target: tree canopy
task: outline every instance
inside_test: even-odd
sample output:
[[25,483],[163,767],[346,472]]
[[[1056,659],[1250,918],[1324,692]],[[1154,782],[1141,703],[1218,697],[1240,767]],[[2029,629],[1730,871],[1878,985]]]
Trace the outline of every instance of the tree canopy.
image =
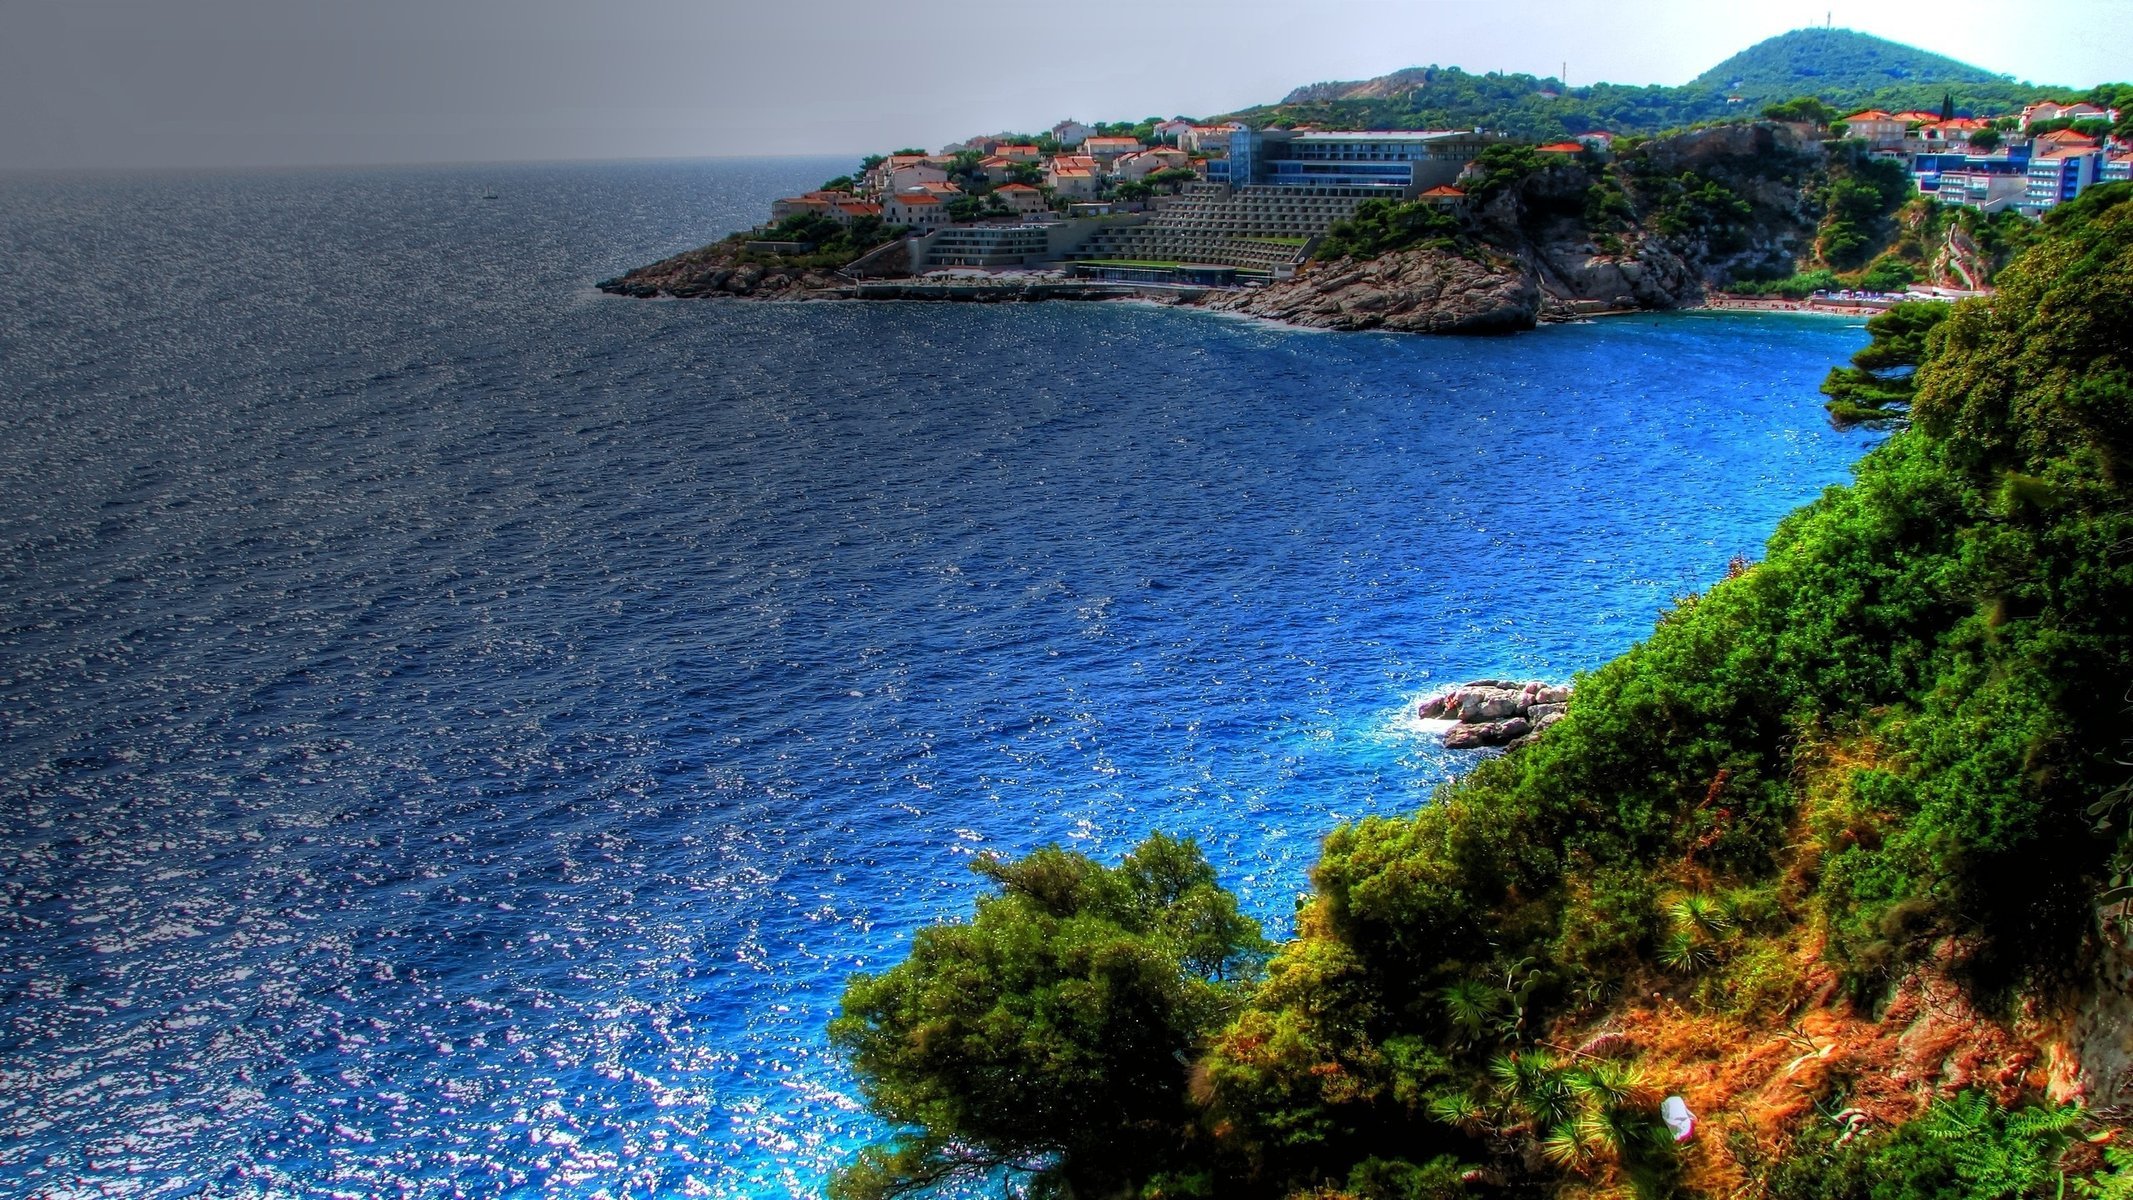
[[1847,428],[1859,425],[1881,428],[1898,426],[1906,422],[1916,384],[1914,372],[1927,353],[1928,335],[1945,320],[1951,306],[1936,301],[1909,301],[1895,305],[1871,318],[1867,323],[1871,344],[1852,355],[1852,366],[1833,368],[1820,389],[1830,398],[1826,406],[1836,427]]
[[1112,868],[1052,845],[1014,862],[985,857],[972,866],[998,889],[979,900],[973,918],[922,930],[905,961],[881,975],[854,976],[830,1032],[833,1043],[849,1056],[874,1111],[909,1131],[867,1151],[834,1182],[837,1197],[889,1196],[1004,1171],[1085,1187],[1146,1172],[1192,1120],[1186,1101],[1187,1065],[1231,1012],[1264,953],[1257,923],[1242,915],[1195,844],[1157,834]]

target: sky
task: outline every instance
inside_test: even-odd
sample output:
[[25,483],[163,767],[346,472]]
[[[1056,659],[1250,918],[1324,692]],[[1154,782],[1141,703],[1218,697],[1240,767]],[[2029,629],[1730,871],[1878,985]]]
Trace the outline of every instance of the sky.
[[1305,82],[1366,78],[1416,64],[1556,75],[1567,65],[1569,83],[1680,84],[1764,37],[1828,20],[2029,80],[2080,88],[2133,75],[2133,0],[1885,0],[1876,4],[1783,0],[1090,0],[829,0],[776,4],[749,0],[0,0],[0,169],[402,163],[866,153],[1079,120],[1210,114],[1273,101]]

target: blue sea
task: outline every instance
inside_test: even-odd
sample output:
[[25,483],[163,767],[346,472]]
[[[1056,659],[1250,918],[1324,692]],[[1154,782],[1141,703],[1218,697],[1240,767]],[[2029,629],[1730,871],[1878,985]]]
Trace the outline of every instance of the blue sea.
[[1652,315],[1480,340],[1310,333],[1151,304],[959,306],[628,301],[599,295],[593,282],[752,222],[768,202],[850,167],[845,161],[758,161],[0,178],[0,1196],[815,1196],[837,1161],[878,1132],[821,1032],[848,974],[897,962],[915,930],[970,910],[973,856],[1056,842],[1108,859],[1156,828],[1192,835],[1272,932],[1287,930],[1320,839],[1336,822],[1412,810],[1472,758],[1440,749],[1408,717],[1419,696],[1475,675],[1568,679],[1631,646],[1665,607],[1758,552],[1782,514],[1842,480],[1868,440],[1826,427],[1815,385],[1865,339],[1849,321],[1777,315]]

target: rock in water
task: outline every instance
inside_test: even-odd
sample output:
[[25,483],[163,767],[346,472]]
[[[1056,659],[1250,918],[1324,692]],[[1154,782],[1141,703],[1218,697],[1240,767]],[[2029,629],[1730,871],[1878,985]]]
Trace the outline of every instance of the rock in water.
[[1523,744],[1565,717],[1571,688],[1534,681],[1523,682],[1488,679],[1467,682],[1423,701],[1417,711],[1423,720],[1448,720],[1458,722],[1442,734],[1445,747],[1461,749]]

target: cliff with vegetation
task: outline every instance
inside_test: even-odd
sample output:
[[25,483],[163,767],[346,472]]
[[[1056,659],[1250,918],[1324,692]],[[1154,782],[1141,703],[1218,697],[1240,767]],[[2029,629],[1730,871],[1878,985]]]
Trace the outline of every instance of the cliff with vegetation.
[[1839,282],[1838,270],[1861,268],[1900,239],[1897,214],[1910,185],[1901,168],[1869,159],[1853,143],[1829,143],[1807,124],[1766,121],[1730,124],[1624,144],[1613,156],[1547,154],[1516,144],[1492,147],[1476,162],[1477,178],[1463,201],[1370,202],[1322,240],[1313,264],[1291,281],[1212,299],[1213,306],[1315,327],[1433,332],[1502,332],[1598,310],[1665,309],[1701,303],[1709,291],[1744,281],[1794,281],[1806,270],[1827,272],[1827,287]]
[[[1328,835],[1292,940],[1268,948],[1192,845],[1157,838],[1114,868],[1062,850],[980,867],[998,889],[971,918],[922,931],[905,962],[853,981],[831,1032],[894,1133],[837,1179],[839,1197],[893,1196],[1005,1176],[1057,1196],[1407,1198],[1502,1194],[1962,1198],[2133,1196],[2133,1157],[2115,1146],[2129,1089],[2126,882],[2133,877],[2127,723],[2133,655],[2133,189],[2111,185],[2052,212],[1989,300],[1965,302],[1931,322],[1877,321],[1875,369],[1916,361],[1880,418],[1896,431],[1857,466],[1855,478],[1784,521],[1765,554],[1668,611],[1642,644],[1578,681],[1564,717],[1533,743],[1481,762],[1413,815],[1345,824]],[[1686,1135],[1659,1118],[1661,1097],[1680,1096],[1697,1122]]]

